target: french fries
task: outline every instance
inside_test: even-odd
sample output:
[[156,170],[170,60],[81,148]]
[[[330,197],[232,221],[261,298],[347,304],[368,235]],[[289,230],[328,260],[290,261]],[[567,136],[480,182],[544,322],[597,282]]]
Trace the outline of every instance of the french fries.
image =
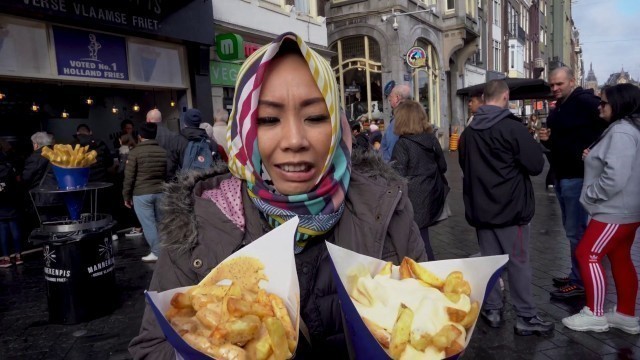
[[[171,308],[164,314],[172,326],[191,346],[212,357],[219,359],[273,360],[283,360],[291,358],[297,346],[298,336],[288,312],[282,299],[258,287],[258,279],[266,279],[262,273],[263,266],[256,258],[240,257],[220,265],[200,284],[191,288],[186,293],[176,293],[170,301]],[[231,285],[220,285],[215,282],[225,279],[232,281]],[[252,271],[237,271],[241,267]]]
[[97,161],[97,152],[94,150],[88,151],[89,145],[82,147],[78,144],[73,147],[67,144],[55,144],[52,149],[46,145],[42,150],[42,156],[50,160],[53,165],[66,168],[81,168],[88,167]]
[[475,322],[479,313],[479,302],[470,300],[471,286],[460,271],[453,271],[446,278],[442,279],[409,258],[404,258],[396,272],[392,268],[391,263],[387,263],[378,274],[372,275],[359,269],[349,278],[350,295],[366,326],[392,359],[431,359],[444,358],[460,353],[463,349],[468,330]]

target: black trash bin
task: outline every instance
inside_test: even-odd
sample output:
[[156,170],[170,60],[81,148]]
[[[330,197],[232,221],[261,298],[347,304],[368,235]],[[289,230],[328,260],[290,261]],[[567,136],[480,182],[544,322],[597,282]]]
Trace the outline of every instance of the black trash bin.
[[[32,231],[29,239],[34,245],[43,245],[44,265],[44,275],[46,283],[49,313],[50,323],[71,324],[88,321],[111,313],[117,305],[114,256],[112,244],[112,229],[115,224],[110,215],[95,213],[94,205],[97,205],[97,200],[92,198],[91,212],[82,214],[79,219],[61,218],[41,223],[40,227]],[[97,188],[89,186],[90,190]]]

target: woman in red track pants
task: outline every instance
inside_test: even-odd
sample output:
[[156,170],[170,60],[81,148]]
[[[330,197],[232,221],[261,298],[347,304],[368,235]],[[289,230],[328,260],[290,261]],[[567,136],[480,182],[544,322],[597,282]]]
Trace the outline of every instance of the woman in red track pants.
[[[580,201],[591,216],[591,220],[576,250],[576,254],[585,288],[588,303],[580,312],[562,320],[564,326],[577,331],[607,331],[611,327],[617,328],[631,334],[640,334],[640,326],[635,313],[635,305],[638,288],[638,277],[630,254],[636,231],[640,225],[640,187],[638,181],[640,177],[640,88],[629,84],[620,84],[606,89],[602,96],[599,108],[601,118],[610,123],[608,128],[597,141],[584,151],[583,156],[585,167],[584,183]],[[617,292],[617,306],[609,313],[604,314],[604,304],[606,292],[606,277],[601,261],[605,255],[609,258]]]

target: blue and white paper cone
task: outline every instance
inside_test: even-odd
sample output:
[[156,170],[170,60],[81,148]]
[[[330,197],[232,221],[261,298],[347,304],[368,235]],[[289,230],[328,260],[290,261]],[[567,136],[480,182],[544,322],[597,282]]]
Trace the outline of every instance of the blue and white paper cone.
[[[222,263],[237,257],[251,257],[259,259],[264,265],[264,272],[268,280],[261,283],[261,287],[268,292],[279,296],[284,301],[297,334],[299,330],[300,310],[300,292],[293,250],[295,235],[299,219],[296,217],[276,228],[250,244],[229,256]],[[172,327],[164,315],[170,307],[170,300],[176,292],[186,292],[191,286],[162,291],[145,291],[146,298],[168,342],[173,346],[176,351],[178,359],[192,360],[211,359],[211,357],[197,350],[186,343]]]
[[[377,341],[366,326],[347,291],[348,275],[356,266],[364,266],[372,276],[378,273],[386,265],[385,261],[360,254],[326,242],[334,268],[334,277],[343,314],[348,345],[351,359],[391,359],[383,348]],[[420,263],[419,264],[444,280],[451,271],[460,271],[471,286],[471,301],[478,301],[481,308],[485,298],[497,281],[508,259],[508,255],[493,256],[446,260]],[[468,330],[464,348],[468,345],[476,325],[475,322]],[[395,265],[392,273],[397,274],[398,269]],[[453,356],[447,359],[457,359],[461,354]]]

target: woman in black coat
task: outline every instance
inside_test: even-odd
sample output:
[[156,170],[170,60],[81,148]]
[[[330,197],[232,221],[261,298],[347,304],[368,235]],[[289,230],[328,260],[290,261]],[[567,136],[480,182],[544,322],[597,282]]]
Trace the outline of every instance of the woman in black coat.
[[419,228],[427,253],[429,260],[434,260],[434,255],[430,244],[428,228],[436,222],[443,210],[446,196],[449,190],[444,175],[447,169],[447,165],[440,144],[433,133],[433,129],[421,104],[414,101],[404,101],[394,111],[395,122],[394,127],[394,133],[400,137],[393,149],[391,164],[397,172],[408,180],[408,195],[414,209],[414,219]]

